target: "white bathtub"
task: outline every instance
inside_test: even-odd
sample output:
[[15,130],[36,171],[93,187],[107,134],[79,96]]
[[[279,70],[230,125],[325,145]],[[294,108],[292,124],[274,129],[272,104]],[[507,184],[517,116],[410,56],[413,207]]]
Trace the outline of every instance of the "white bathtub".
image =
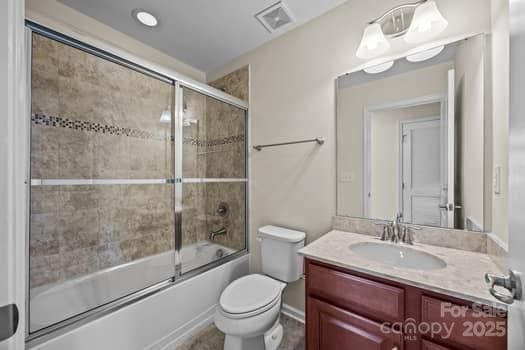
[[[168,279],[174,275],[174,265],[180,261],[175,256],[174,252],[165,252],[101,271],[51,287],[40,287],[32,290],[30,300],[30,331],[38,330],[87,311],[104,304]],[[205,241],[182,247],[180,254],[182,261],[182,269],[184,273],[203,266],[216,260],[234,253],[233,250],[220,245]]]

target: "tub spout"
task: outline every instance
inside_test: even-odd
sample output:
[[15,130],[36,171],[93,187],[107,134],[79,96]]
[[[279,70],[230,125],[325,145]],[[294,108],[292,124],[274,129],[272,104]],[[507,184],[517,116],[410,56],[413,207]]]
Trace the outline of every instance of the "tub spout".
[[219,229],[210,233],[210,240],[213,241],[214,241],[217,236],[226,235],[227,233],[227,231],[225,227],[223,227]]

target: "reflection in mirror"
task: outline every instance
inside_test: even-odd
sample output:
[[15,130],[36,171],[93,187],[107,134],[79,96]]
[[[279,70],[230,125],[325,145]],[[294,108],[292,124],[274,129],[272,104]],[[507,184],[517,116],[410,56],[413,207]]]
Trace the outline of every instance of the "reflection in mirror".
[[416,224],[482,231],[487,230],[486,219],[488,207],[485,192],[490,176],[486,176],[486,168],[491,169],[487,156],[492,146],[487,132],[491,126],[485,100],[487,82],[485,77],[490,61],[486,59],[487,39],[486,35],[478,35],[432,51],[399,59],[390,69],[373,75],[362,70],[337,78],[337,137],[338,149],[337,210],[339,215],[389,220],[400,214],[403,222]]

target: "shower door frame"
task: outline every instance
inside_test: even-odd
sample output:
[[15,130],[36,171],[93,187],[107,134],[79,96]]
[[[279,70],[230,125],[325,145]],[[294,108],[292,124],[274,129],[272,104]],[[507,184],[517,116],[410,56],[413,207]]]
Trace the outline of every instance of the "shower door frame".
[[[106,48],[102,49],[26,19],[27,98],[27,111],[31,119],[31,104],[32,34],[35,33],[136,71],[173,85],[173,103],[171,107],[174,119],[170,126],[175,140],[172,144],[172,179],[166,179],[164,183],[173,184],[175,257],[177,262],[174,267],[173,277],[137,291],[41,329],[33,332],[29,332],[30,302],[30,267],[29,263],[30,229],[30,187],[42,182],[32,182],[30,168],[31,123],[28,124],[26,162],[27,166],[26,177],[27,205],[26,230],[26,245],[25,249],[26,259],[25,298],[26,302],[25,323],[25,341],[30,346],[38,345],[115,311],[180,283],[197,275],[245,255],[249,253],[250,204],[250,174],[249,139],[250,122],[249,103],[203,83],[194,80],[176,72],[149,62],[117,48],[99,43]],[[182,197],[183,183],[194,183],[221,182],[226,183],[245,182],[245,215],[244,248],[232,254],[199,267],[186,273],[182,273],[183,260],[179,258],[182,245]],[[243,110],[245,115],[244,156],[245,178],[221,178],[217,179],[199,178],[184,179],[182,171],[183,143],[183,88],[187,88]]]

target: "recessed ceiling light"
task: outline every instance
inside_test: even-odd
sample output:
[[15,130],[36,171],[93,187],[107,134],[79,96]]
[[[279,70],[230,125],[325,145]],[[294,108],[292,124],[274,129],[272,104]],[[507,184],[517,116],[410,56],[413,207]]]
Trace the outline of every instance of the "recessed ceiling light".
[[383,63],[373,66],[365,68],[364,71],[369,74],[376,74],[384,72],[388,70],[394,65],[394,61],[388,61],[384,63]]
[[421,62],[432,58],[438,55],[443,51],[444,47],[445,46],[439,46],[434,48],[423,51],[410,55],[406,57],[407,61],[415,63],[417,62]]
[[152,14],[151,13],[141,9],[134,9],[132,12],[132,16],[138,21],[142,24],[150,27],[154,27],[158,25],[158,21],[156,17]]

